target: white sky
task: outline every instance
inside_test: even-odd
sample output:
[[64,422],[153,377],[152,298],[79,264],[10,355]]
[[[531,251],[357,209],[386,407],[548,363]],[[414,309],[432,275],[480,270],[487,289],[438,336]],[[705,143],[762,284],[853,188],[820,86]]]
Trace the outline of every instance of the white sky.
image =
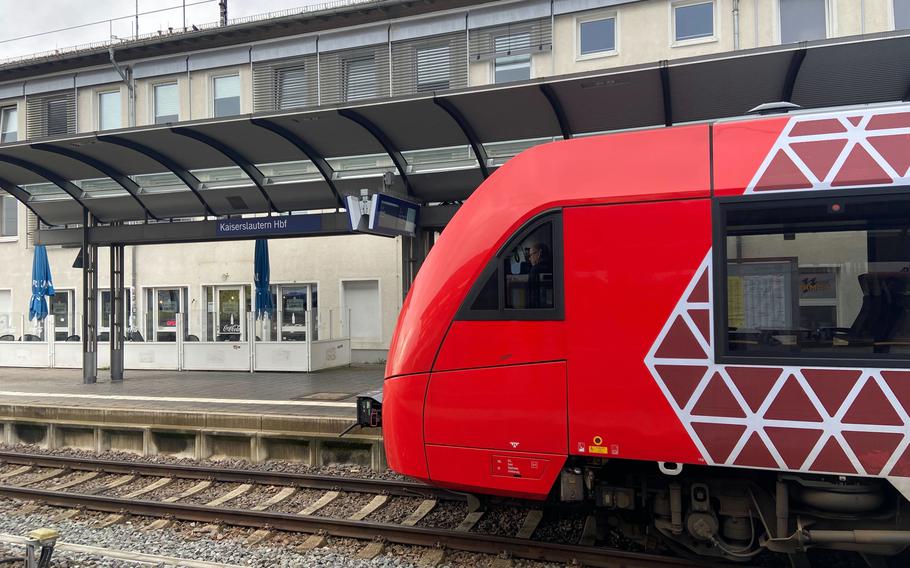
[[[4,15],[0,20],[0,60],[84,44],[107,41],[111,34],[120,37],[129,37],[134,33],[136,0],[0,0],[0,12]],[[139,16],[139,34],[183,27],[183,0],[138,0],[139,13],[162,9],[166,11]],[[228,0],[228,15],[230,19],[322,3],[326,0]],[[186,25],[217,22],[219,18],[217,0],[186,0]],[[25,39],[14,39],[20,37],[103,20],[105,22],[77,29],[62,31]]]

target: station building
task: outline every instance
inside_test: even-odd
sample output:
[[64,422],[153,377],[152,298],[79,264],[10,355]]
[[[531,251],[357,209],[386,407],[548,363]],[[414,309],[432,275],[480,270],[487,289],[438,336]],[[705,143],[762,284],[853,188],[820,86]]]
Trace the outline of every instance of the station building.
[[[43,150],[49,157],[65,155],[66,140],[80,140],[69,149],[83,157],[92,152],[86,134],[128,133],[137,128],[160,126],[162,130],[277,112],[364,106],[395,98],[496,89],[529,81],[681,61],[699,57],[731,55],[803,42],[870,41],[910,28],[910,0],[407,0],[369,0],[270,15],[26,57],[0,64],[0,163],[5,148]],[[249,240],[127,246],[123,260],[125,325],[130,339],[163,344],[185,341],[241,343],[250,339],[289,342],[316,335],[349,338],[351,361],[383,361],[404,296],[416,267],[407,238],[349,234],[271,240],[271,281],[277,312],[265,327],[248,319],[253,300],[253,243]],[[14,340],[41,333],[27,320],[33,251],[40,232],[79,227],[83,218],[57,212],[55,202],[72,202],[74,186],[81,200],[103,211],[107,197],[134,197],[136,213],[111,224],[154,225],[185,220],[181,208],[167,204],[199,198],[203,208],[194,219],[218,219],[340,211],[341,198],[358,193],[401,190],[403,176],[466,171],[417,200],[454,207],[483,179],[474,171],[493,169],[525,149],[561,136],[523,137],[381,153],[358,151],[364,145],[351,143],[350,150],[289,159],[286,149],[254,164],[259,179],[243,166],[213,167],[191,163],[164,142],[157,150],[201,182],[194,192],[187,191],[186,181],[173,167],[129,175],[135,195],[88,163],[67,189],[57,182],[52,168],[33,168],[19,180],[4,179],[0,232],[0,339]],[[82,250],[73,243],[47,247],[56,293],[49,305],[56,342],[79,341],[83,328],[83,270],[73,267]],[[235,188],[258,185],[270,206],[285,191],[307,192],[308,185],[329,183],[336,195],[303,203],[290,197],[268,212],[232,192]],[[103,344],[111,333],[111,298],[107,270],[98,270],[97,337]],[[108,251],[101,247],[97,265],[108,267]],[[3,163],[17,173],[23,166],[15,157]],[[0,365],[29,364],[25,359],[4,359]],[[383,132],[371,132],[385,148]],[[115,153],[108,164],[120,169]],[[622,90],[622,80],[609,85]]]

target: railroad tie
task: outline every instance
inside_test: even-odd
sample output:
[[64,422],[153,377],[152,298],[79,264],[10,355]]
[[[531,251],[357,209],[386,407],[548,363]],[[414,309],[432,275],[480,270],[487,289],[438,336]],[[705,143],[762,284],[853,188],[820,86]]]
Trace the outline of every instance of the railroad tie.
[[166,486],[173,482],[173,478],[166,477],[158,479],[142,488],[122,496],[121,499],[132,499],[146,494]]
[[177,495],[169,497],[163,500],[166,503],[174,503],[197,494],[207,489],[213,485],[213,480],[206,480],[200,482],[181,493]]
[[370,502],[365,505],[358,511],[349,517],[350,520],[359,521],[363,520],[368,516],[384,505],[385,505],[389,498],[388,495],[376,495]]
[[35,469],[34,466],[28,465],[24,465],[9,472],[0,475],[0,480],[5,480],[15,476],[30,472]]
[[64,521],[71,520],[75,518],[80,515],[81,511],[80,509],[65,509],[57,515],[50,520],[53,522],[59,522]]
[[48,487],[48,490],[55,491],[63,490],[86,482],[96,478],[101,475],[101,472],[86,472],[66,482],[61,483]]
[[258,529],[251,534],[244,542],[244,546],[251,546],[259,544],[266,540],[270,538],[274,535],[274,531],[267,529]]
[[434,509],[437,504],[437,501],[433,499],[425,499],[420,504],[401,524],[405,526],[415,526],[428,514]]
[[477,523],[481,519],[485,512],[482,510],[478,510],[467,514],[460,524],[457,526],[455,530],[461,532],[469,532]]
[[327,491],[320,499],[308,506],[297,514],[302,515],[311,515],[324,507],[334,500],[339,497],[340,493],[339,491]]
[[530,539],[542,520],[543,516],[543,511],[538,509],[533,509],[528,512],[521,528],[516,535],[516,538],[525,539]]
[[171,519],[165,518],[155,520],[144,527],[141,530],[145,532],[149,532],[157,530],[168,528],[174,524],[174,521]]
[[139,477],[135,473],[121,476],[107,484],[85,492],[86,495],[94,495],[105,492],[130,483]]
[[500,555],[495,558],[491,564],[491,568],[510,568],[514,565],[513,561],[510,556],[504,555]]
[[297,488],[291,487],[285,487],[279,492],[264,502],[252,508],[253,511],[263,511],[286,500],[292,496],[297,492]]
[[67,471],[64,469],[52,469],[42,474],[23,483],[18,484],[19,487],[25,487],[39,483],[58,477]]
[[418,561],[417,566],[430,568],[438,566],[445,560],[445,548],[433,548],[425,552]]
[[232,500],[249,492],[253,486],[252,484],[242,484],[231,491],[205,504],[205,506],[214,507],[222,505]]
[[310,551],[325,545],[327,540],[325,534],[321,533],[311,535],[301,544],[296,547],[296,550],[300,552],[305,552]]
[[95,524],[95,528],[101,529],[110,527],[116,525],[125,523],[128,517],[128,514],[111,514],[106,517]]
[[356,558],[363,560],[371,560],[384,552],[385,548],[385,541],[381,539],[377,539],[368,544],[357,553]]

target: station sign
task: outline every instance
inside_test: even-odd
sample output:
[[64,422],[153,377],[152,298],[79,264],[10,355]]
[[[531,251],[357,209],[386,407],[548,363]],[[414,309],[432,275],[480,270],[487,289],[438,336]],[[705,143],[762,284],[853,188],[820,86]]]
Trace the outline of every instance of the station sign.
[[216,225],[216,235],[226,237],[245,236],[266,237],[277,235],[318,232],[323,228],[320,215],[289,215],[287,216],[263,217],[219,220]]

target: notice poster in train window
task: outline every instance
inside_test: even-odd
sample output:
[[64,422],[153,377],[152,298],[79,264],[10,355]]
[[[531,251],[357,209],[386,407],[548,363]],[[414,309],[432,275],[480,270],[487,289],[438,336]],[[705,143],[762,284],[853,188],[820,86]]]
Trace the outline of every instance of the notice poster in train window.
[[369,232],[390,236],[404,236],[413,237],[416,233],[418,218],[419,204],[385,194],[374,194],[372,198],[369,219]]
[[795,317],[798,312],[797,277],[798,273],[796,259],[772,260],[758,259],[728,263],[728,295],[729,325],[742,329],[765,330],[793,330]]

